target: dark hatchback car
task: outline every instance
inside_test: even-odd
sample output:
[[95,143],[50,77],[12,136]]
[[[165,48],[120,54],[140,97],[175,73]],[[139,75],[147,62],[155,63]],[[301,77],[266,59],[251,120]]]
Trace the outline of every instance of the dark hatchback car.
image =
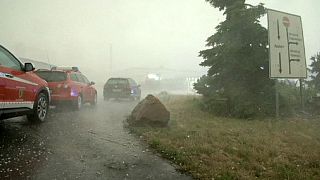
[[141,94],[140,84],[139,86],[133,79],[129,78],[110,78],[106,83],[104,86],[104,93],[103,91],[104,96],[104,100],[108,101],[109,99],[113,98],[117,99],[122,98],[126,98],[132,100],[140,100]]

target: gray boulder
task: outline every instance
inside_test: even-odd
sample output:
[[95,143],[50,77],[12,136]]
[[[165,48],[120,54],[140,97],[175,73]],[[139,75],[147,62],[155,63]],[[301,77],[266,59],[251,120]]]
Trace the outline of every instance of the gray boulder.
[[132,126],[143,126],[162,127],[167,127],[170,119],[170,113],[166,108],[160,101],[159,99],[152,95],[149,95],[137,105],[132,112],[130,117],[128,119],[128,124]]

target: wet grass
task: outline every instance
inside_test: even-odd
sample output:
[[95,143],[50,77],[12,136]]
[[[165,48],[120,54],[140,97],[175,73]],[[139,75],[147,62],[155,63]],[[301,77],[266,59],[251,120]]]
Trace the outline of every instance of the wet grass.
[[272,119],[261,119],[247,120],[217,117],[211,114],[201,111],[197,104],[198,100],[196,97],[178,96],[174,96],[165,103],[171,113],[171,120],[169,128],[162,129],[152,128],[137,128],[131,129],[136,133],[144,137],[150,146],[158,152],[164,157],[179,165],[180,169],[191,174],[195,179],[307,179],[320,179],[320,119],[285,119],[276,121]]

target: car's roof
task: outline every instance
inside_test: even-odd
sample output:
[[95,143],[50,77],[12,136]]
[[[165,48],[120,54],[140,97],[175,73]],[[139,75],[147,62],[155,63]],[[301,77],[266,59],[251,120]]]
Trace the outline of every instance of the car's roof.
[[132,78],[118,78],[114,77],[116,78],[109,78],[109,80],[127,80]]
[[82,73],[79,71],[65,70],[58,69],[56,70],[40,69],[39,69],[35,71],[38,72],[58,72],[71,73],[71,72],[78,73]]

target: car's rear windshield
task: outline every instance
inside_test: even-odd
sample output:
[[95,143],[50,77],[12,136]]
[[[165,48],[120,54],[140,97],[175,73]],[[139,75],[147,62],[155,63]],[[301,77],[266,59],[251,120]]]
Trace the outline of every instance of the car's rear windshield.
[[120,84],[126,84],[124,85],[128,84],[128,80],[127,79],[115,78],[113,79],[109,79],[107,82],[107,84],[111,85],[115,84],[119,85]]
[[36,74],[40,77],[48,82],[59,82],[66,81],[67,77],[67,74],[64,72],[48,71],[37,71]]

